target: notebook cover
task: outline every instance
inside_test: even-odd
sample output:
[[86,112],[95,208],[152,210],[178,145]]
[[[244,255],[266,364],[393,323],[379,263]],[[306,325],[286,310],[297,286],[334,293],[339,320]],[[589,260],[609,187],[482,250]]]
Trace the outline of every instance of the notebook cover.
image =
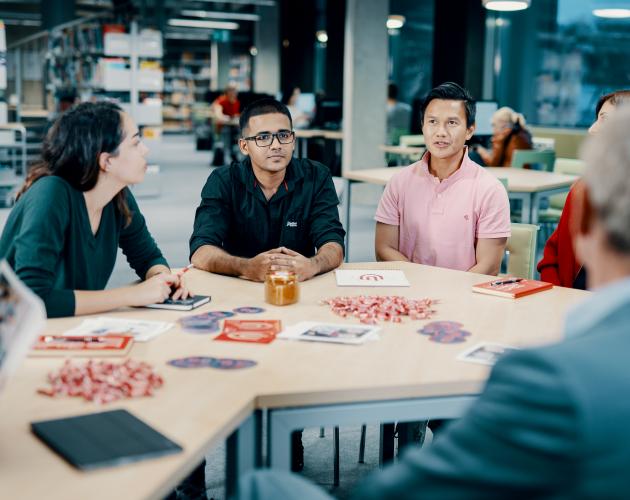
[[178,310],[186,311],[194,309],[211,301],[211,297],[209,296],[196,295],[185,299],[180,299],[176,300],[168,299],[162,303],[150,304],[144,307],[159,309]]
[[492,284],[502,280],[499,278],[495,280],[474,285],[472,288],[474,292],[511,298],[518,298],[535,293],[547,290],[552,288],[553,284],[545,282],[525,279],[516,283],[511,283],[500,285],[494,285]]
[[30,423],[32,432],[48,446],[73,466],[85,470],[121,465],[141,460],[154,458],[183,451],[181,447],[124,409],[109,411],[59,419],[35,422]]
[[84,336],[43,335],[39,337],[28,355],[37,357],[48,356],[79,357],[108,356],[123,356],[127,354],[133,344],[133,337],[122,335]]

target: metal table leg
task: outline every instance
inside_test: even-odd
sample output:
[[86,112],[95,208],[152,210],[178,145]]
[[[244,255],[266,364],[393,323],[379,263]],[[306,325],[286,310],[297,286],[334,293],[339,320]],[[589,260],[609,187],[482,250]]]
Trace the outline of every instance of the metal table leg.
[[261,410],[256,410],[231,434],[226,443],[226,497],[233,497],[236,493],[239,479],[246,472],[253,470],[262,466],[262,414]]
[[376,422],[425,420],[443,418],[450,419],[459,417],[477,396],[463,396],[433,397],[416,399],[339,404],[309,407],[268,410],[268,447],[267,460],[270,467],[286,470],[290,470],[291,433],[295,430],[308,427],[351,425]]

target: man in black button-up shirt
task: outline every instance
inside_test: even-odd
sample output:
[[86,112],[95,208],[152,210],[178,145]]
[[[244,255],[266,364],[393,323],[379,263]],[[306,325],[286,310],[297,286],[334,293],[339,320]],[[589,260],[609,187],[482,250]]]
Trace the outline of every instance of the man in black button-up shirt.
[[292,157],[295,142],[290,113],[284,105],[273,99],[261,99],[246,108],[240,118],[241,136],[239,147],[248,158],[237,164],[213,171],[202,191],[202,201],[196,212],[193,234],[190,241],[191,262],[199,269],[262,281],[269,270],[294,270],[301,281],[338,267],[343,259],[345,233],[340,222],[337,208],[338,200],[329,170],[319,163]]

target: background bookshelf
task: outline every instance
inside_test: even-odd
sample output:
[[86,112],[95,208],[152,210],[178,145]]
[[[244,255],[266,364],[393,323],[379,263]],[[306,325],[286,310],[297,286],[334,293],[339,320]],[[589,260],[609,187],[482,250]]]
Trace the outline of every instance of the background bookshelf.
[[164,109],[164,133],[191,133],[200,121],[205,121],[204,110],[207,106],[209,113],[208,93],[217,79],[212,75],[215,70],[212,64],[211,51],[211,42],[208,40],[192,42],[188,40],[167,40],[164,60],[165,74],[165,83],[163,95]]
[[108,99],[116,101],[133,116],[139,126],[152,127],[150,137],[159,136],[159,128],[162,124],[162,101],[160,96],[164,86],[164,77],[161,62],[163,52],[161,32],[149,29],[138,30],[137,24],[132,22],[127,33],[123,25],[100,22],[90,22],[52,32],[48,40],[46,93],[48,93],[47,101],[56,112],[64,109],[64,101],[70,103],[77,98],[81,101]]

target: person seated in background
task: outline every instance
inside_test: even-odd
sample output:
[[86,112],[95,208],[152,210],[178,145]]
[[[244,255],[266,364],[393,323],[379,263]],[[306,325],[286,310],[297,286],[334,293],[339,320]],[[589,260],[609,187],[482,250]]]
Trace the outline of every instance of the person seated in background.
[[240,102],[238,98],[238,91],[236,85],[230,83],[226,88],[224,93],[215,99],[212,104],[213,115],[219,124],[227,123],[238,117],[240,114]]
[[[395,464],[375,473],[359,484],[353,499],[397,499],[592,498],[625,499],[630,488],[630,434],[627,423],[630,419],[630,401],[624,397],[630,378],[628,322],[630,318],[630,149],[627,132],[630,128],[630,110],[622,110],[603,125],[601,134],[588,138],[582,155],[586,163],[584,187],[579,205],[582,209],[575,214],[577,252],[587,268],[589,285],[597,291],[569,311],[565,325],[564,340],[556,344],[530,349],[517,350],[501,358],[494,367],[483,392],[460,419],[453,422],[428,448],[410,450]],[[309,500],[330,498],[326,492],[301,478],[285,472],[262,470],[244,477],[239,486],[239,499],[268,499],[275,498]]]
[[256,101],[246,108],[240,118],[241,136],[239,146],[246,159],[227,168],[212,171],[201,193],[202,201],[196,212],[193,233],[190,240],[191,261],[198,269],[246,278],[255,281],[263,281],[269,270],[287,270],[295,272],[299,280],[305,280],[338,267],[343,259],[345,233],[340,222],[337,206],[339,202],[329,170],[324,165],[305,159],[293,158],[295,140],[289,109],[275,99],[266,98]]
[[303,129],[308,127],[315,110],[313,108],[310,114],[301,109],[298,104],[301,92],[299,87],[295,87],[290,93],[287,93],[286,99],[283,95],[283,102],[287,107],[291,115],[293,126],[296,129]]
[[493,130],[491,151],[479,146],[475,149],[486,166],[510,167],[511,163],[514,150],[528,150],[533,149],[531,134],[526,128],[526,124],[524,116],[508,107],[503,107],[494,112],[491,123]]
[[402,169],[391,178],[381,198],[376,214],[375,252],[378,261],[406,261],[484,274],[498,274],[511,227],[507,192],[497,178],[469,159],[465,142],[474,134],[475,102],[467,91],[455,83],[447,82],[431,90],[423,102],[422,111],[422,129],[428,150],[420,161]]
[[240,102],[238,98],[238,93],[236,85],[231,83],[226,87],[225,92],[215,99],[211,105],[211,115],[214,126],[217,141],[213,153],[211,166],[221,166],[235,159],[237,155],[235,151],[238,133],[237,121],[240,114]]
[[[0,257],[6,259],[19,278],[44,300],[48,318],[98,313],[126,306],[141,306],[165,301],[175,287],[173,298],[184,298],[189,295],[178,275],[173,274],[148,230],[145,221],[128,186],[143,181],[147,166],[146,157],[148,150],[141,141],[138,129],[129,115],[113,102],[82,103],[61,115],[50,130],[44,142],[41,161],[31,168],[0,237]],[[143,282],[127,287],[104,290],[115,264],[118,246],[122,249],[129,263]]]
[[[543,256],[537,267],[543,281],[549,282],[555,285],[580,289],[586,289],[586,271],[575,255],[574,248],[574,242],[577,229],[572,223],[573,212],[582,208],[576,206],[581,198],[581,194],[584,189],[584,183],[579,179],[572,187],[568,194],[557,226],[545,245]],[[602,96],[598,101],[595,111],[595,121],[589,129],[589,134],[598,134],[601,127],[619,105],[630,105],[630,90],[620,90]]]
[[411,106],[398,100],[399,89],[395,83],[391,82],[388,85],[387,110],[387,144],[398,144],[401,135],[409,134],[411,121]]

